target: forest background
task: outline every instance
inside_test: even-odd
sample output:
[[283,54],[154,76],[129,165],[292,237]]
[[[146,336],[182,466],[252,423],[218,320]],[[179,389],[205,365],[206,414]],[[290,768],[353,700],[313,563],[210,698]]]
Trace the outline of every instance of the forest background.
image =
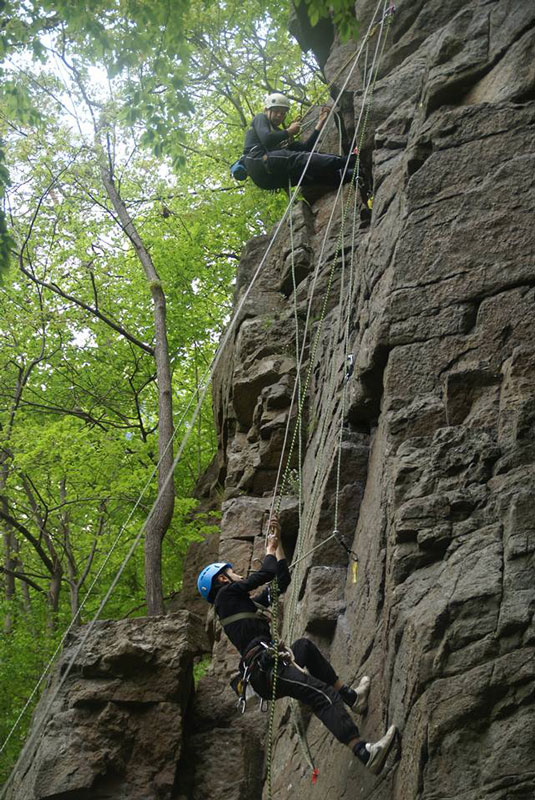
[[[39,690],[27,702],[70,627],[93,618],[137,535],[143,528],[144,546],[136,548],[102,613],[107,619],[163,612],[166,599],[181,588],[183,555],[191,541],[215,529],[217,518],[195,514],[194,484],[213,458],[216,446],[209,392],[192,428],[191,412],[201,394],[218,341],[229,319],[236,265],[243,245],[250,237],[267,232],[280,216],[287,197],[233,182],[227,168],[241,153],[244,131],[268,91],[283,91],[294,101],[293,116],[302,114],[325,93],[317,67],[288,35],[289,9],[271,0],[221,3],[177,0],[0,1],[0,193],[3,198],[0,225],[0,520],[3,550],[0,565],[0,781],[6,778],[21,747]],[[191,426],[191,435],[172,478],[168,480],[176,447]],[[311,1],[308,11],[313,22],[326,13],[322,2]],[[330,9],[349,30],[342,0]]]

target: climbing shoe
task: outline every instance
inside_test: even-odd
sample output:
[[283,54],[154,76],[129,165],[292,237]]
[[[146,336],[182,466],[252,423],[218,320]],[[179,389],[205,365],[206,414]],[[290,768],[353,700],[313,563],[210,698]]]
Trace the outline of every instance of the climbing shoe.
[[374,743],[370,743],[360,742],[355,745],[354,752],[357,757],[374,775],[378,775],[382,770],[397,734],[397,729],[393,724],[381,739]]
[[368,676],[364,676],[359,683],[356,689],[351,688],[345,685],[339,689],[339,693],[343,701],[357,713],[362,714],[366,712],[368,704],[368,699],[370,688],[370,679]]

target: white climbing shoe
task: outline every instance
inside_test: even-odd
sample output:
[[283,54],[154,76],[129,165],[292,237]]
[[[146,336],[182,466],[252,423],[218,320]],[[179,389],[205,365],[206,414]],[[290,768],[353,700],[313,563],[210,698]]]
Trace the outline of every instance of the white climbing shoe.
[[365,765],[374,775],[378,775],[382,770],[397,734],[397,730],[396,726],[392,725],[381,739],[374,743],[367,743],[365,747],[369,754],[369,758]]
[[357,713],[362,715],[366,713],[368,706],[368,700],[370,689],[370,678],[367,676],[363,676],[356,689],[356,700],[353,706],[353,710]]
[[364,676],[359,683],[355,690],[345,685],[338,690],[340,695],[345,703],[356,712],[363,715],[367,710],[370,687],[370,679],[368,676]]

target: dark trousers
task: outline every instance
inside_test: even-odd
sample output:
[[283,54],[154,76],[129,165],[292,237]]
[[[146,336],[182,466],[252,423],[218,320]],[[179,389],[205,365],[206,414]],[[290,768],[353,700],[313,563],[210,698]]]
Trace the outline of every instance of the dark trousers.
[[[314,713],[339,741],[346,745],[351,739],[359,738],[359,731],[349,714],[339,694],[331,685],[338,679],[332,667],[319,650],[309,639],[301,638],[292,645],[296,663],[307,670],[307,674],[291,664],[285,665],[279,660],[276,684],[276,698],[291,697],[296,699],[310,707]],[[264,658],[254,664],[249,681],[257,694],[266,699],[271,699],[272,693],[271,683],[272,659],[268,661]]]
[[[306,167],[303,184],[321,183],[332,186],[337,186],[341,180],[340,170],[344,170],[347,158],[331,154],[317,153],[311,154],[307,151],[293,151],[288,149],[272,150],[264,156],[255,157],[245,156],[245,162],[248,173],[255,184],[264,189],[287,188],[289,184],[294,185],[298,183],[303,171]],[[355,161],[355,157],[351,155],[348,167],[351,169]]]

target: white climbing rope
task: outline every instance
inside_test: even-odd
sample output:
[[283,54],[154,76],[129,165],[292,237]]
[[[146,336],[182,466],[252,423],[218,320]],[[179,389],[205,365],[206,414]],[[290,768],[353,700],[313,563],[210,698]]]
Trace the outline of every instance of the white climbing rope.
[[[299,523],[295,557],[290,567],[292,571],[312,553],[334,538],[338,539],[338,520],[341,466],[347,383],[345,376],[340,414],[340,432],[337,438],[338,444],[334,523],[333,533],[306,553],[302,554],[301,543],[303,525],[301,511],[302,475],[301,442],[301,430],[304,395],[307,391],[325,315],[327,300],[324,302],[313,347],[309,357],[309,368],[303,389],[301,382],[301,369],[305,351],[308,326],[316,282],[323,260],[323,255],[327,238],[348,165],[347,161],[322,244],[310,294],[301,352],[298,358],[295,386],[287,421],[284,440],[271,507],[272,515],[279,485],[290,425],[293,406],[297,392],[297,417],[295,430],[298,438]],[[364,121],[358,145],[354,180],[355,190],[353,200],[352,242],[349,287],[346,316],[344,327],[344,366],[347,358],[353,285],[357,212],[358,180],[360,169],[360,154],[366,130],[368,116],[378,71],[386,40],[381,44],[385,16],[384,14],[370,72],[365,71],[369,76],[350,152],[355,144],[364,112]],[[324,453],[328,435],[325,424],[320,435],[321,453],[320,463],[321,481],[317,471],[312,487],[313,503],[309,504],[307,518],[315,512],[316,500],[330,467]],[[346,265],[344,242],[347,205],[343,210],[339,247],[334,257],[328,284],[327,297],[330,292],[333,271],[337,258],[337,253],[341,251],[341,265],[340,308],[344,299]],[[276,673],[273,679],[273,694],[268,739],[268,799],[272,798],[271,767],[272,763],[273,707],[276,694]],[[300,730],[295,711],[295,703],[291,703],[291,709],[298,738],[306,761],[312,767],[314,778],[317,774],[304,731]],[[299,582],[294,575],[290,601],[289,637],[291,642],[294,625],[297,618],[296,611]],[[338,368],[333,361],[331,365],[330,396],[333,394],[338,375]],[[295,278],[293,252],[293,230],[290,223],[290,230],[295,304]],[[287,460],[286,474],[290,468],[293,440]],[[298,329],[296,324],[296,353],[299,353]],[[274,623],[278,626],[278,611]],[[284,476],[281,487],[281,495],[284,485]],[[297,309],[294,313],[297,321]],[[344,545],[347,551],[352,552]]]
[[[342,191],[343,182],[347,169],[349,157],[348,157],[325,230],[310,291],[301,350],[298,360],[297,371],[299,375],[304,362],[306,346],[306,336],[309,326],[316,285],[323,262],[325,250],[331,227],[333,223],[338,202]],[[370,78],[364,89],[362,104],[352,141],[349,149],[351,153],[356,144],[359,131],[371,86],[377,78],[377,72],[374,68],[377,60],[378,46],[376,46],[374,60],[369,74]],[[295,402],[296,390],[295,384],[284,437],[282,453],[284,454],[288,440],[291,421],[291,411]],[[273,494],[274,498],[271,509],[272,514],[275,506],[275,500],[282,474],[283,457],[281,459],[278,470]],[[390,17],[386,10],[388,4],[384,2],[384,11],[380,24],[380,35],[378,39],[378,45],[381,40],[385,20]],[[318,332],[314,341],[316,349],[322,325],[318,325]],[[359,58],[364,45],[368,42],[366,37],[358,53]],[[373,18],[375,19],[377,10]]]
[[[334,520],[334,528],[332,534],[303,554],[302,549],[298,547],[296,555],[290,567],[292,569],[302,562],[312,553],[333,539],[338,537],[338,522],[341,469],[341,456],[343,440],[343,431],[347,390],[347,382],[344,378],[341,408],[339,412],[340,416],[340,430],[338,438],[338,449],[336,480]],[[312,493],[313,502],[309,503],[308,512],[302,525],[305,530],[309,528],[311,518],[315,511],[316,500],[330,467],[330,461],[324,457],[324,449],[327,443],[328,429],[324,424],[318,448],[321,454],[320,459],[320,468],[323,464],[325,469],[320,469],[313,478]],[[360,153],[366,128],[366,123],[373,94],[373,89],[377,76],[377,71],[386,41],[386,36],[381,45],[382,27],[381,34],[378,40],[371,69],[369,73],[370,79],[369,85],[371,89],[369,101],[365,101],[365,94],[359,117],[359,124],[364,113],[364,122],[358,148],[358,154],[355,169],[358,178],[360,167]],[[350,291],[346,294],[347,300],[347,307],[344,337],[344,364],[347,359],[349,335],[350,301],[355,270],[354,260],[355,252],[357,198],[355,193],[354,204],[350,276]],[[335,383],[339,365],[332,365],[331,393]],[[290,615],[290,623],[292,630],[297,618],[295,606]],[[294,578],[291,599],[297,594],[299,581]],[[346,269],[342,247],[342,270]],[[344,288],[342,280],[340,297],[344,295]],[[347,551],[351,553],[348,547],[344,545]]]
[[[347,170],[348,158],[342,177],[325,231],[310,291],[302,344],[297,366],[297,375],[301,372],[304,361],[307,341],[306,336],[309,326],[316,285],[323,262],[326,245],[343,185],[343,179]],[[369,79],[365,87],[360,113],[350,147],[350,153],[356,144],[365,108],[367,109],[370,91],[377,78],[377,58],[385,21],[390,15],[386,12],[387,4],[385,2],[383,15],[380,24],[380,33],[374,55],[374,59],[369,74]],[[275,507],[275,500],[281,479],[282,471],[291,422],[291,414],[295,401],[297,384],[295,384],[286,426],[281,458],[274,487],[271,514]],[[317,332],[314,341],[312,352],[309,356],[309,370],[305,384],[304,393],[308,386],[314,356],[317,349],[322,328],[322,318],[325,313],[326,303],[324,303]],[[287,471],[293,447],[291,442],[289,450],[290,455],[287,461]],[[329,281],[330,286],[336,258],[333,258],[333,265]],[[302,411],[302,407],[298,412],[298,417]],[[356,163],[360,164],[360,157]],[[346,207],[344,214],[348,211]]]

